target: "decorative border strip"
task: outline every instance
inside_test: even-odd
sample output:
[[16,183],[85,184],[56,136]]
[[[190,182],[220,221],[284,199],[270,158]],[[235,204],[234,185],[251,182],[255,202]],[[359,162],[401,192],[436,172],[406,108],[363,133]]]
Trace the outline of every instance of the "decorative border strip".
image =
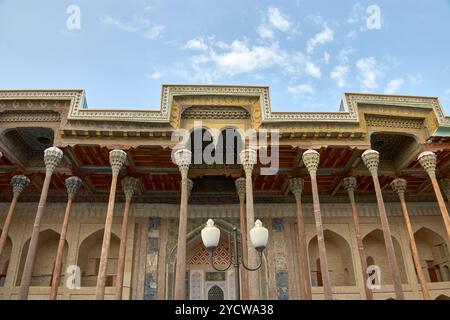
[[0,99],[66,99],[70,100],[69,120],[83,120],[157,122],[169,123],[172,107],[173,98],[177,96],[192,95],[243,95],[259,97],[262,118],[262,122],[319,121],[342,122],[359,122],[358,111],[358,103],[365,103],[396,106],[430,108],[435,112],[439,125],[450,126],[450,117],[446,116],[438,98],[426,97],[402,96],[347,93],[343,95],[339,112],[272,112],[269,89],[268,87],[237,86],[218,86],[162,85],[160,110],[113,110],[87,109],[84,90],[58,90],[46,91],[34,90],[24,91],[20,90],[14,91],[0,91]]

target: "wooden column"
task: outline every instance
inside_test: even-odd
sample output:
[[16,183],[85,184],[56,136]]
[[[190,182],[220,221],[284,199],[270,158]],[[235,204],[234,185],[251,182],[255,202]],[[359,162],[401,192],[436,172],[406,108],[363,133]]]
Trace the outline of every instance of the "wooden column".
[[9,230],[15,210],[18,199],[23,190],[27,187],[30,182],[29,178],[25,176],[21,175],[17,175],[12,177],[11,182],[13,189],[13,198],[10,205],[2,230],[0,238],[0,256],[1,256],[7,239]]
[[188,195],[188,185],[190,180],[188,178],[188,172],[191,161],[192,153],[186,149],[181,149],[174,153],[175,161],[179,168],[181,175],[181,194],[180,209],[179,224],[177,245],[175,278],[174,295],[174,300],[186,300],[186,252],[187,230],[187,217]]
[[297,229],[298,227],[298,248],[299,274],[299,283],[300,299],[305,300],[312,300],[311,286],[310,273],[309,269],[307,248],[305,234],[305,229],[302,209],[301,198],[302,192],[304,188],[304,180],[300,178],[292,178],[288,180],[288,185],[289,189],[294,195],[296,203]]
[[[257,163],[257,154],[255,150],[251,149],[244,149],[240,154],[240,160],[245,173],[246,189],[246,219],[247,235],[249,235],[250,229],[255,225],[254,211],[253,194],[252,173],[254,165]],[[260,300],[258,272],[254,271],[248,273],[249,293],[249,300]],[[249,236],[247,238],[247,250],[248,260],[247,264],[252,268],[258,265],[258,261],[256,251],[254,249]]]
[[367,269],[367,263],[360,229],[359,216],[357,207],[355,201],[354,195],[354,191],[357,186],[357,182],[356,178],[352,177],[348,177],[343,179],[343,188],[347,191],[349,199],[351,204],[352,210],[352,215],[358,251],[362,271],[363,279],[363,283],[366,300],[373,300],[373,295],[371,290],[368,286],[367,282],[368,278]]
[[128,222],[129,210],[132,197],[134,193],[140,189],[140,183],[139,179],[132,177],[125,177],[122,181],[122,188],[125,195],[125,203],[122,222],[120,243],[118,260],[117,267],[116,289],[115,300],[122,300],[123,288],[124,274],[126,253]]
[[438,182],[436,178],[436,156],[433,152],[429,151],[425,151],[418,156],[418,160],[423,168],[425,169],[431,180],[434,190],[438,203],[447,233],[448,237],[448,240],[450,240],[450,217],[446,207],[445,201],[444,201]]
[[29,286],[30,286],[37,248],[40,229],[41,222],[44,212],[50,183],[53,172],[62,159],[63,153],[58,147],[49,147],[44,152],[44,160],[46,168],[46,173],[36,214],[31,237],[26,259],[20,285],[19,296],[19,300],[25,300],[28,298]]
[[307,168],[310,175],[311,181],[313,201],[313,208],[316,226],[320,264],[325,300],[333,300],[332,291],[330,278],[329,274],[327,258],[321,214],[320,203],[316,178],[317,174],[317,170],[320,160],[320,154],[316,151],[311,149],[304,152],[302,156],[303,162]]
[[405,179],[397,178],[391,182],[391,186],[394,191],[398,194],[400,200],[402,211],[407,229],[410,245],[415,266],[419,281],[421,287],[424,300],[429,300],[430,297],[425,277],[422,269],[421,262],[415,239],[405,200],[405,191],[407,186],[407,182]]
[[66,240],[66,237],[73,199],[75,195],[79,190],[82,184],[82,180],[76,176],[72,176],[65,180],[65,185],[67,190],[68,196],[65,213],[58,246],[56,255],[55,264],[53,272],[52,277],[51,289],[49,297],[50,300],[56,300],[57,296],[62,264],[62,260],[64,252],[64,248]]
[[[235,182],[236,190],[239,197],[240,203],[240,227],[242,246],[242,258],[247,264],[248,258],[247,232],[246,221],[246,209],[245,205],[246,187],[246,178],[238,178]],[[249,296],[248,272],[245,268],[241,268],[241,298],[244,300],[248,300]]]
[[112,178],[107,211],[106,216],[104,234],[102,246],[96,289],[96,300],[103,300],[105,292],[105,285],[108,261],[112,226],[113,220],[118,175],[120,170],[126,161],[127,155],[125,151],[115,149],[109,152],[109,158],[112,170]]
[[376,194],[377,202],[383,233],[386,248],[386,252],[389,266],[392,276],[396,298],[399,300],[404,300],[404,294],[402,288],[400,274],[397,262],[395,257],[395,253],[390,228],[385,208],[380,184],[378,179],[378,175],[379,153],[374,150],[366,150],[361,156],[365,165],[369,170],[372,176]]

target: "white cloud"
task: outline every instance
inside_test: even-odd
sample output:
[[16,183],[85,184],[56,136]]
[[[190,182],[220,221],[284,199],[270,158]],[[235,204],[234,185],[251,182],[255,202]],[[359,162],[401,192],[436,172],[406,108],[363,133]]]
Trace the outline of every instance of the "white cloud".
[[338,65],[331,71],[330,76],[333,79],[337,81],[337,85],[340,87],[345,87],[347,83],[347,78],[349,70],[349,67],[345,65]]
[[410,84],[416,85],[421,84],[423,79],[422,75],[419,73],[415,75],[411,75],[408,77],[410,82],[412,83]]
[[124,22],[118,19],[116,19],[108,15],[100,17],[100,22],[105,25],[110,25],[120,30],[133,33],[139,34],[145,38],[149,39],[153,39],[157,38],[161,35],[165,28],[163,25],[154,24],[150,22],[150,20],[134,16],[131,21]]
[[307,53],[312,54],[316,46],[320,44],[324,44],[332,41],[334,36],[334,34],[333,30],[329,28],[325,23],[324,26],[324,30],[308,40],[307,47]]
[[331,56],[328,52],[324,52],[323,59],[326,64],[328,64],[330,60]]
[[288,92],[297,96],[300,95],[308,94],[312,94],[316,91],[308,84],[301,84],[299,85],[293,86],[289,86],[288,88]]
[[401,78],[397,78],[392,80],[387,84],[386,90],[385,88],[385,93],[389,94],[393,94],[397,92],[401,87],[404,83],[404,80]]
[[305,73],[313,77],[320,79],[321,77],[321,72],[320,67],[316,66],[315,64],[311,62],[307,62],[305,66]]
[[366,15],[364,6],[360,3],[357,3],[352,6],[352,9],[349,16],[347,20],[347,23],[352,24],[360,23],[366,19]]
[[278,8],[271,6],[267,9],[267,17],[270,24],[275,28],[279,30],[284,32],[288,31],[291,26],[291,22],[282,14]]
[[257,30],[260,37],[262,38],[273,39],[274,35],[274,34],[271,28],[265,25],[260,25]]
[[190,40],[182,47],[186,49],[199,50],[203,50],[203,51],[208,49],[208,45],[206,44],[202,38],[195,38]]
[[151,74],[145,74],[145,77],[153,80],[157,80],[161,78],[162,77],[162,73],[158,72],[154,72]]
[[383,74],[379,67],[375,58],[373,57],[369,57],[360,59],[356,62],[356,66],[359,71],[359,76],[358,78],[364,90],[372,90],[378,87],[377,79]]

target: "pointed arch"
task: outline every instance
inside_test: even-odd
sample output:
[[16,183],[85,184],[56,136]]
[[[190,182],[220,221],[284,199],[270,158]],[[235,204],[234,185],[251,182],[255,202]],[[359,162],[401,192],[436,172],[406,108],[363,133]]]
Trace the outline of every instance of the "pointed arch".
[[[51,284],[51,280],[58,246],[60,237],[59,233],[51,229],[47,229],[40,232],[38,242],[31,282],[30,286],[49,287]],[[20,260],[19,269],[16,280],[16,285],[20,285],[21,280],[30,243],[30,239],[28,239],[23,246]],[[64,251],[62,262],[61,275],[64,274],[68,249],[68,244],[65,240]],[[62,280],[59,285],[63,285]]]
[[[392,276],[389,268],[385,246],[383,234],[382,230],[378,229],[374,229],[365,236],[363,238],[363,243],[366,255],[372,257],[376,265],[380,267],[381,273],[381,284],[392,284]],[[401,247],[398,241],[395,237],[392,237],[394,248],[396,258],[399,269],[401,279],[402,283],[407,283],[407,279],[405,266],[402,252]]]
[[[351,249],[349,244],[345,238],[333,231],[326,229],[328,230],[324,230],[324,236],[327,253],[330,275],[332,286],[351,286],[355,285],[355,279]],[[314,281],[317,287],[321,285],[321,274],[317,235],[310,240],[308,247],[308,250],[310,262],[310,266],[315,268],[311,272],[311,278],[314,285]]]
[[439,282],[450,281],[450,273],[449,269],[450,265],[449,261],[449,252],[448,247],[444,239],[436,232],[427,227],[423,227],[416,231],[414,235],[420,256],[422,260],[421,265],[428,282]]
[[[79,247],[77,264],[81,270],[81,287],[92,287],[96,286],[103,240],[104,229],[100,229],[100,230],[93,232],[82,241]],[[117,267],[117,263],[119,251],[120,241],[119,237],[113,233],[111,233],[110,248],[108,258],[106,275],[106,286],[114,286],[115,282]]]

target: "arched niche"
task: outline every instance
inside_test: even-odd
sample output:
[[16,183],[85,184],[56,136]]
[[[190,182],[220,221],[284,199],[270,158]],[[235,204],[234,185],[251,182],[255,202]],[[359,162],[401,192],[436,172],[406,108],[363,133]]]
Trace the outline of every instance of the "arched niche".
[[[94,287],[96,286],[103,240],[104,228],[93,233],[84,239],[80,245],[79,250],[77,264],[81,270],[81,287]],[[117,267],[118,253],[119,255],[120,239],[113,233],[111,233],[110,247],[109,251],[106,274],[106,280],[105,285],[110,287],[115,285]]]
[[[325,244],[327,253],[328,268],[329,268],[331,283],[332,286],[355,286],[355,279],[351,249],[347,241],[340,235],[330,230],[325,230],[324,233]],[[322,286],[322,276],[320,268],[320,262],[317,235],[309,241],[308,250],[311,269],[311,277],[313,285],[318,286]]]
[[[40,232],[38,242],[32,276],[30,286],[48,287],[51,286],[51,282],[60,236],[60,234],[53,230],[49,229]],[[16,279],[16,285],[20,285],[21,280],[31,239],[28,239],[23,246],[21,256],[18,275]],[[68,249],[68,244],[66,240],[64,247],[64,251],[62,261],[61,276],[64,275],[66,268],[66,260]],[[60,281],[60,286],[62,286],[64,282]]]
[[439,282],[450,281],[450,272],[449,253],[447,245],[444,239],[436,232],[426,227],[423,227],[416,231],[414,235],[421,260],[421,265],[428,282]]
[[[383,233],[380,229],[375,229],[366,235],[363,239],[363,244],[366,256],[368,257],[372,257],[374,264],[380,268],[381,276],[381,284],[392,284],[392,277],[388,263],[384,240]],[[399,269],[401,279],[402,283],[407,283],[406,269],[405,268],[403,257],[400,245],[398,241],[395,237],[392,237],[393,242],[394,246],[395,255]]]

